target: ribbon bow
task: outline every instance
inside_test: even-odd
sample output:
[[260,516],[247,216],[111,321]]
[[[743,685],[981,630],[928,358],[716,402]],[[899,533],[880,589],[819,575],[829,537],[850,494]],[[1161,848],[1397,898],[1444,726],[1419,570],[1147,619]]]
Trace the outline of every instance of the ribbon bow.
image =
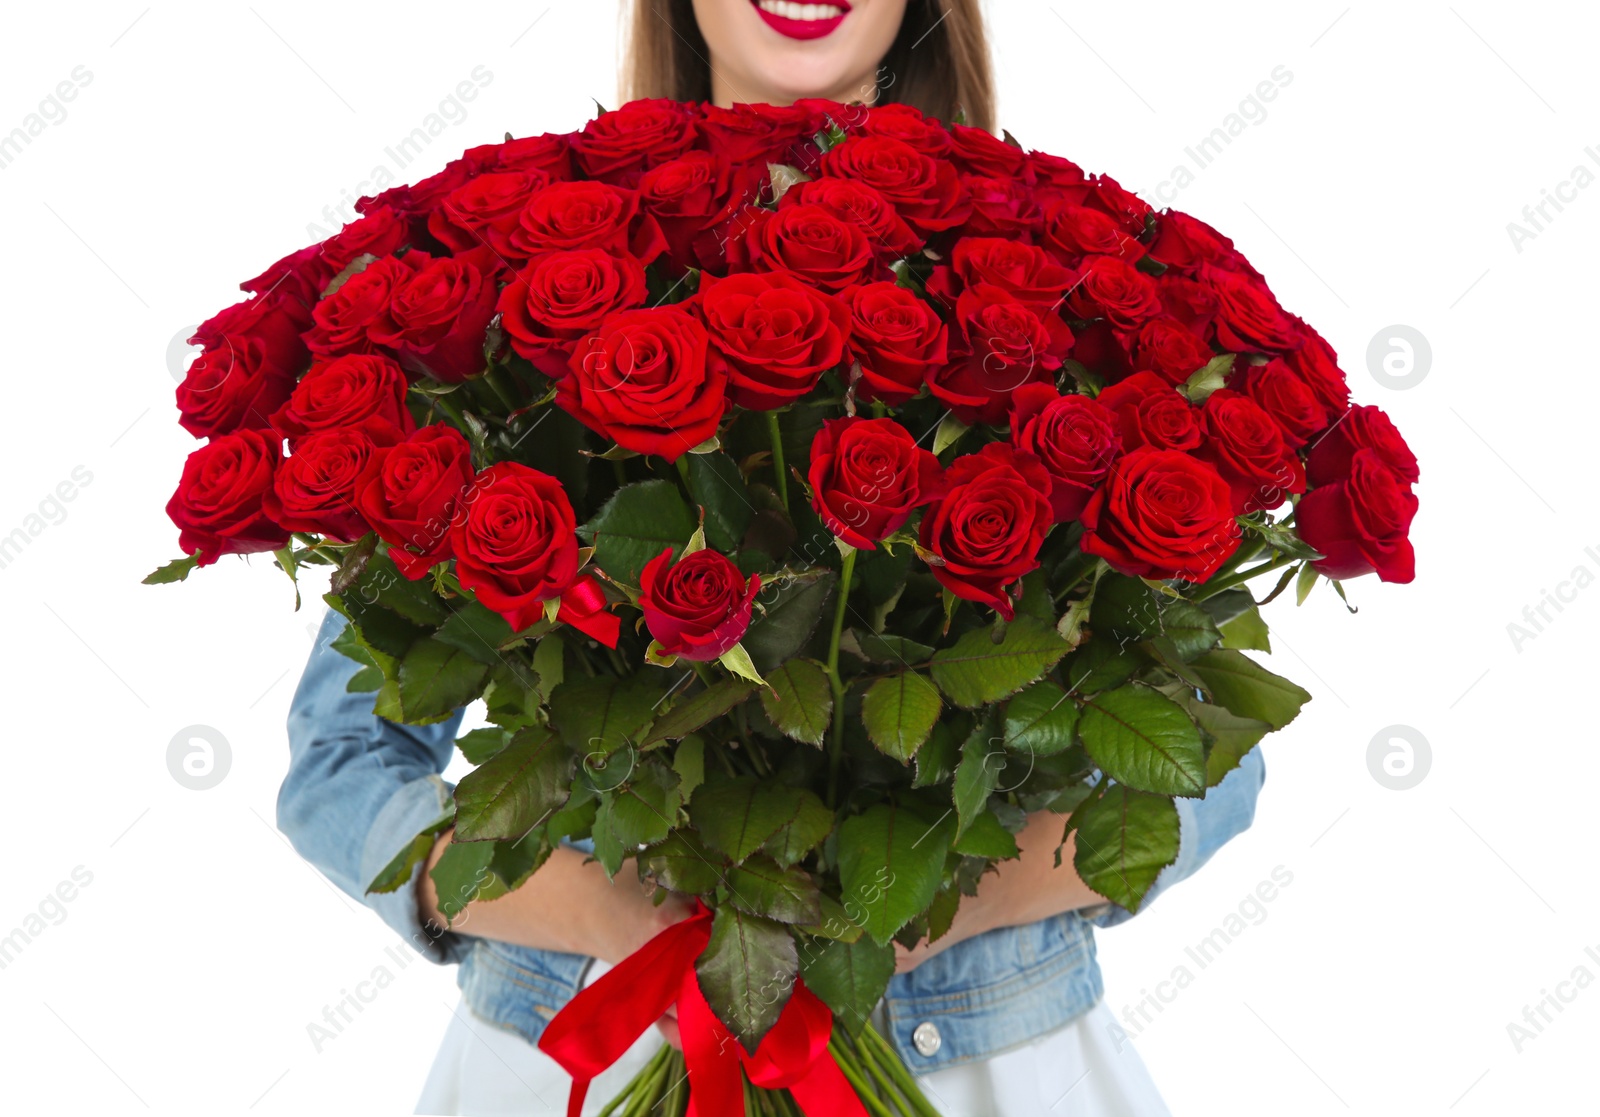
[[598,580],[593,575],[585,575],[576,581],[561,595],[556,619],[593,638],[608,647],[616,648],[620,631],[620,618],[608,611],[608,602]]
[[752,1054],[746,1052],[713,1012],[700,989],[694,963],[710,941],[712,912],[701,905],[695,915],[664,930],[577,995],[549,1022],[537,1045],[573,1076],[567,1117],[579,1117],[590,1082],[617,1059],[675,1003],[690,1087],[689,1117],[724,1117],[744,1110],[740,1067],[753,1084],[768,1090],[788,1088],[807,1117],[869,1117],[837,1063],[827,1053],[833,1022],[831,1010],[798,979],[778,1020]]

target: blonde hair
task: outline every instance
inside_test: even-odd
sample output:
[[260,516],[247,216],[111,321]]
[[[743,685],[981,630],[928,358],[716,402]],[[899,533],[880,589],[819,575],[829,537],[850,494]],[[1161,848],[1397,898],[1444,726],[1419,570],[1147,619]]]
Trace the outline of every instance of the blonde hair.
[[[993,77],[980,0],[909,0],[900,31],[881,63],[880,103],[901,102],[948,123],[962,118],[966,124],[995,131]],[[683,101],[711,100],[709,51],[694,16],[692,0],[635,0],[628,30],[620,93],[627,100],[657,96]]]

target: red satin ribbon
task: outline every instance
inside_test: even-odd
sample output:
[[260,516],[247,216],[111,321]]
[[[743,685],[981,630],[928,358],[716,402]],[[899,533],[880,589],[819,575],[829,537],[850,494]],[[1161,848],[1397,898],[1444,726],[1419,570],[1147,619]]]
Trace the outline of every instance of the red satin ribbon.
[[694,964],[710,939],[712,912],[702,907],[695,915],[663,931],[576,996],[548,1024],[537,1045],[573,1076],[567,1117],[579,1117],[590,1082],[619,1059],[642,1034],[675,1004],[691,1092],[688,1117],[726,1117],[744,1111],[740,1067],[754,1084],[768,1090],[788,1088],[807,1117],[868,1117],[867,1112],[835,1061],[826,1053],[833,1023],[831,1011],[797,979],[778,1021],[750,1055],[715,1015],[700,990]]
[[608,603],[598,579],[591,575],[585,575],[573,584],[561,597],[556,619],[595,639],[608,647],[615,648],[620,634],[620,618],[608,611]]

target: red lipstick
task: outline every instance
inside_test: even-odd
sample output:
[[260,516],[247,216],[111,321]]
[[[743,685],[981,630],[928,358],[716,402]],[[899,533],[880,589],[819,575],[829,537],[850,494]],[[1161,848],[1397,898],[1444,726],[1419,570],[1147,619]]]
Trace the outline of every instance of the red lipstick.
[[[799,40],[813,40],[827,36],[840,25],[851,10],[851,5],[843,0],[820,4],[795,2],[795,0],[751,0],[753,6],[767,25],[787,37]],[[838,14],[822,18],[797,18],[790,13],[809,8],[833,8]]]

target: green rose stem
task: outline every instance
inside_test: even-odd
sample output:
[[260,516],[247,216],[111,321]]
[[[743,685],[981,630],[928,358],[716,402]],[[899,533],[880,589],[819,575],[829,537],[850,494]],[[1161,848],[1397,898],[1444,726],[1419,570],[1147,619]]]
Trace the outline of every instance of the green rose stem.
[[868,1024],[862,1031],[863,1046],[870,1052],[873,1047],[877,1049],[879,1066],[886,1072],[898,1091],[905,1097],[912,1112],[918,1117],[940,1117],[937,1110],[928,1102],[908,1070],[884,1038]]
[[864,1107],[875,1117],[897,1117],[894,1113],[884,1104],[866,1080],[866,1076],[846,1040],[841,1039],[837,1029],[829,1044],[829,1051],[859,1097]]
[[507,409],[509,414],[521,410],[522,404],[518,402],[518,394],[506,381],[505,369],[498,365],[490,365],[483,378],[501,402]]
[[826,668],[833,695],[833,731],[829,747],[828,802],[830,806],[836,804],[838,778],[843,752],[845,717],[844,688],[838,668],[840,643],[853,575],[856,553],[855,548],[843,547],[841,569]]
[[772,461],[775,478],[775,490],[785,513],[789,511],[786,465],[777,410],[770,410],[765,412],[772,451]]
[[301,543],[314,553],[330,562],[336,567],[342,565],[343,557],[332,552],[324,550],[325,541],[314,535],[299,532],[293,534],[293,538]]
[[1300,556],[1284,553],[1272,560],[1216,579],[1206,584],[1196,600],[1202,601],[1236,585],[1241,584],[1258,575],[1302,560]]
[[459,430],[465,431],[470,429],[464,419],[460,410],[443,395],[426,395],[431,409],[436,409],[444,413]]

